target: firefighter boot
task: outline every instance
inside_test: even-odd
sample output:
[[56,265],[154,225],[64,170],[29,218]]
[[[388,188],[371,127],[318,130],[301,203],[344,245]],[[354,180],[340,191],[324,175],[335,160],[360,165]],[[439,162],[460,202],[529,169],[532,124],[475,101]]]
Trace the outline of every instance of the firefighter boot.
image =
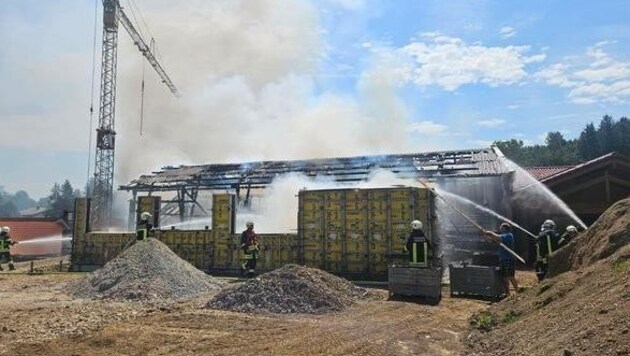
[[13,262],[11,262],[7,265],[9,266],[9,270],[11,271],[15,270],[15,266],[14,266]]

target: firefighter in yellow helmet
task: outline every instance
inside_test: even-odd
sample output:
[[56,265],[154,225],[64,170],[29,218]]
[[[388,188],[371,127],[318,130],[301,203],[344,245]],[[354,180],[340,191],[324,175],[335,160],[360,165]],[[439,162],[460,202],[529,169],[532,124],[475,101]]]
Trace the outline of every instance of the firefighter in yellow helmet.
[[10,247],[18,243],[18,242],[11,239],[10,234],[10,228],[7,226],[5,226],[0,228],[0,271],[4,270],[2,269],[1,263],[8,263],[9,270],[15,270],[15,268],[10,251]]

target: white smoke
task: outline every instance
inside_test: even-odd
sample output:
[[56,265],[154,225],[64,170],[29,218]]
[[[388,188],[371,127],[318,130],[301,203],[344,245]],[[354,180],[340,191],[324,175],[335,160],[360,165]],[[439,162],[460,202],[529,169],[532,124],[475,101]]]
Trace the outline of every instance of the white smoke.
[[324,91],[318,85],[318,72],[327,49],[319,12],[312,1],[280,0],[217,0],[212,2],[197,0],[182,2],[137,0],[159,44],[162,64],[183,94],[182,99],[175,99],[161,84],[149,66],[145,69],[147,80],[143,136],[139,138],[140,78],[142,70],[137,51],[121,34],[119,77],[117,180],[122,183],[168,164],[193,164],[257,160],[326,157],[404,151],[409,149],[407,141],[408,110],[396,94],[397,84],[390,81],[387,74],[373,68],[366,70],[358,81],[355,94],[347,95]]
[[298,194],[300,190],[339,189],[358,188],[362,189],[373,188],[389,188],[395,186],[420,186],[416,180],[398,178],[393,172],[383,169],[377,169],[369,173],[367,181],[355,183],[338,183],[325,176],[309,177],[302,174],[288,174],[277,177],[265,191],[262,201],[261,207],[257,209],[237,211],[236,231],[244,227],[246,221],[254,221],[257,233],[295,233],[297,229],[298,215]]

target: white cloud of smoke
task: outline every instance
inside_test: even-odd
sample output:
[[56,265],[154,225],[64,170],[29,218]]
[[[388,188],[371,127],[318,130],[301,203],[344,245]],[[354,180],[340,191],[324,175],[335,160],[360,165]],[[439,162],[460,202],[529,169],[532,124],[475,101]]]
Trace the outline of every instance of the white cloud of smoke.
[[184,95],[181,99],[174,99],[151,72],[146,96],[143,137],[139,140],[139,76],[142,71],[133,44],[121,45],[121,61],[119,91],[117,178],[123,182],[166,164],[341,156],[406,150],[409,114],[405,105],[396,95],[397,86],[382,75],[364,76],[357,86],[357,96],[343,96],[336,93],[322,92],[315,80],[320,61],[326,53],[318,10],[309,1],[220,1],[208,2],[196,0],[183,3],[156,1],[141,7],[163,52],[162,63]]

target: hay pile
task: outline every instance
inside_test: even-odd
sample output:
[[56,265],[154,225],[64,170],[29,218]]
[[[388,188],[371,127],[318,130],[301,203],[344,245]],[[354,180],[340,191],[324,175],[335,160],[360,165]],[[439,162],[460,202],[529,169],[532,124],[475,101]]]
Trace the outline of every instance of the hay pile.
[[153,238],[146,241],[136,243],[104,266],[90,274],[86,277],[68,284],[67,291],[74,296],[95,299],[107,299],[153,301],[165,301],[192,297],[206,293],[216,292],[223,287],[224,283],[204,273],[180,258],[163,243]]
[[607,210],[589,230],[579,236],[567,246],[558,251],[550,260],[550,266],[556,262],[555,273],[566,271],[541,283],[533,288],[494,305],[470,320],[475,329],[467,339],[469,355],[630,355],[630,198],[617,203]]
[[347,280],[337,277],[321,270],[290,264],[246,282],[223,290],[211,299],[206,306],[210,308],[241,312],[264,313],[296,313],[319,314],[341,311],[361,299],[369,298],[372,294],[364,288],[357,287]]

